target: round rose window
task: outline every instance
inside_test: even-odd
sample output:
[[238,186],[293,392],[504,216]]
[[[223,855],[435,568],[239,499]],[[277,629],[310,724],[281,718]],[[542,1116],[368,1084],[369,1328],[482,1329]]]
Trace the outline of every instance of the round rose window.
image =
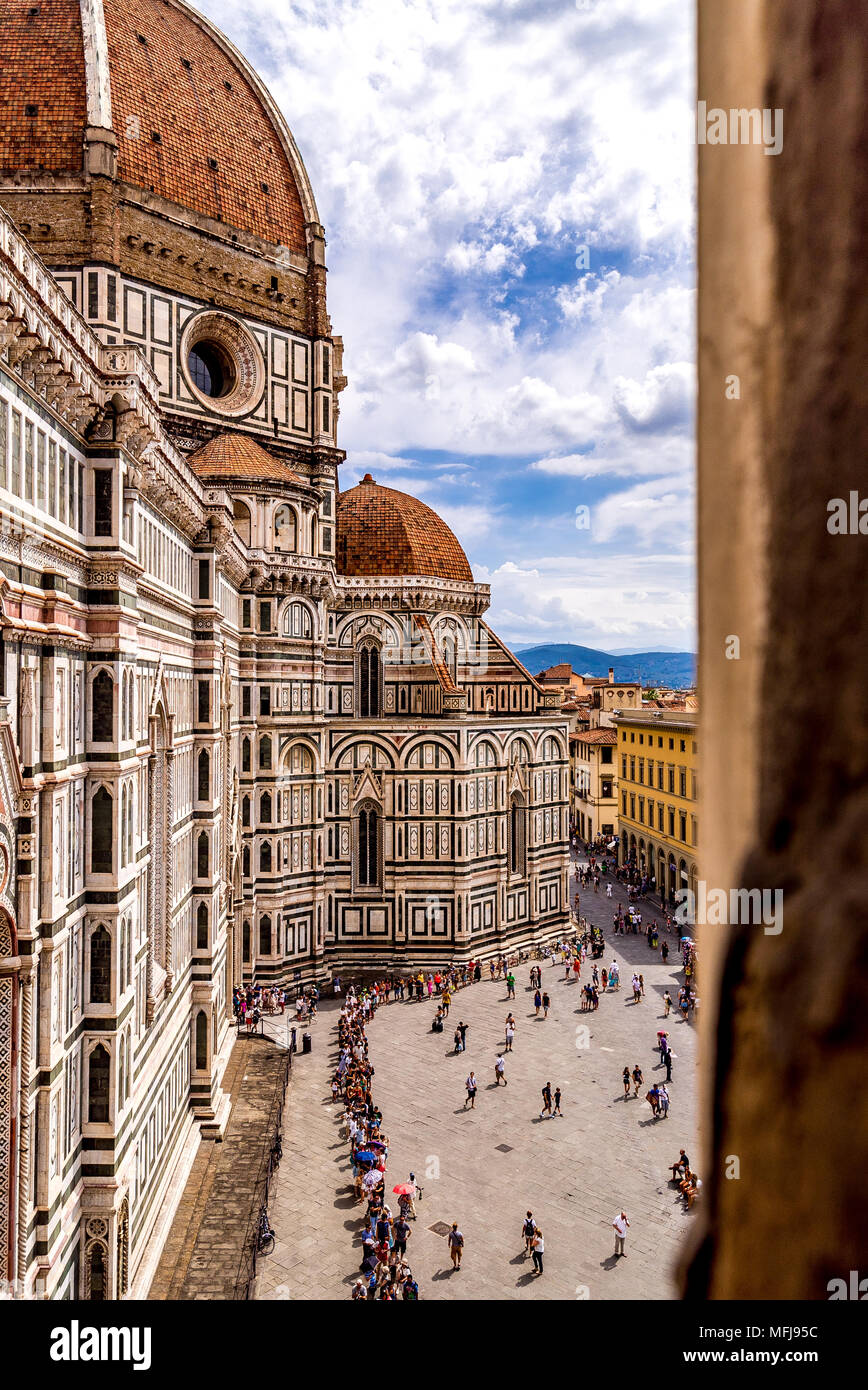
[[243,416],[255,408],[261,397],[265,381],[264,363],[260,347],[246,326],[229,315],[207,310],[191,319],[183,330],[180,348],[181,366],[187,386],[200,404],[225,416]]

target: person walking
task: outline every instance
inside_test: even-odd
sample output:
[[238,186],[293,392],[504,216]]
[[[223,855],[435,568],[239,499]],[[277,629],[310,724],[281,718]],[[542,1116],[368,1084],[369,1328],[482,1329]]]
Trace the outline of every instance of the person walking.
[[497,1058],[495,1064],[495,1082],[498,1087],[502,1080],[504,1085],[508,1084],[504,1075],[505,1067],[504,1057],[501,1053]]
[[468,1025],[461,1020],[458,1025],[458,1031],[460,1032],[461,1040],[461,1049],[462,1051],[466,1050],[466,1034],[468,1030]]
[[463,1046],[461,1033],[459,1028],[457,1026],[454,1035],[454,1053],[457,1054],[461,1052]]
[[522,1233],[525,1243],[525,1254],[531,1253],[533,1237],[536,1229],[536,1223],[530,1210],[526,1214],[522,1229]]
[[663,995],[664,1013],[664,1017],[668,1017],[672,1006],[672,999],[667,989]]
[[454,1269],[460,1269],[464,1245],[464,1239],[463,1235],[458,1228],[458,1222],[453,1222],[448,1237],[448,1243]]
[[661,1084],[658,1088],[658,1093],[660,1113],[663,1118],[668,1118],[670,1102],[670,1098],[665,1084]]
[[672,1053],[671,1048],[666,1051],[664,1059],[666,1070],[666,1075],[665,1080],[667,1084],[672,1080],[672,1062],[674,1054]]
[[395,1238],[394,1250],[397,1257],[403,1257],[406,1253],[406,1249],[407,1241],[411,1233],[410,1226],[403,1216],[399,1216],[398,1220],[394,1223],[394,1240]]
[[633,1000],[635,1005],[640,1002],[641,994],[641,988],[638,975],[634,973],[632,980]]
[[467,1094],[464,1105],[465,1109],[469,1100],[471,1108],[475,1108],[475,1099],[477,1091],[477,1082],[474,1071],[471,1071],[466,1081],[466,1088]]
[[507,976],[506,979],[508,994],[508,998],[515,999],[515,975],[510,971]]
[[624,1248],[627,1231],[630,1225],[626,1213],[622,1210],[612,1222],[615,1233],[615,1250],[614,1252],[616,1257],[626,1256],[626,1252]]
[[535,1274],[542,1275],[543,1269],[544,1240],[541,1228],[537,1227],[534,1233],[531,1244],[532,1258]]
[[638,1097],[639,1089],[644,1080],[642,1071],[637,1062],[634,1067],[632,1074],[632,1077],[634,1085],[634,1097]]
[[542,997],[540,991],[537,989],[534,995],[534,999],[535,1015],[538,1016],[540,1008],[542,1004]]
[[629,1098],[631,1082],[630,1074],[630,1070],[628,1066],[624,1067],[622,1076],[625,1098]]
[[550,995],[546,992],[543,992],[542,997],[543,1016],[547,1019],[548,1012],[551,1005]]
[[612,898],[613,894],[612,886],[611,882],[608,882],[606,888],[606,894],[607,898]]
[[562,1093],[560,1087],[557,1087],[554,1093],[554,1109],[553,1114],[562,1117],[561,1102]]
[[543,1109],[540,1113],[540,1120],[547,1114],[552,1117],[552,1093],[550,1083],[548,1080],[542,1089],[542,1096],[544,1104]]
[[513,1044],[515,1033],[515,1023],[514,1016],[510,1013],[507,1017],[505,1025],[505,1050],[510,1053],[513,1049]]

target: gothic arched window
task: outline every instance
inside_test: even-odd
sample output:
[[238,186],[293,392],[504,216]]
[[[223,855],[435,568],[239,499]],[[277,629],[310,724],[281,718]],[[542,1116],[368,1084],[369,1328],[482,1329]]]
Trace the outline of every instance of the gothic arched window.
[[378,810],[372,803],[363,803],[356,815],[356,880],[358,888],[369,888],[378,887],[380,883],[380,819]]
[[201,950],[208,948],[208,909],[206,903],[201,903],[198,908],[197,913],[197,949]]
[[210,794],[210,757],[208,751],[204,749],[200,752],[198,759],[198,799],[201,801],[208,801]]
[[195,1034],[195,1066],[197,1070],[206,1070],[208,1066],[208,1019],[204,1010],[199,1010],[196,1017]]
[[113,716],[114,682],[108,671],[102,670],[94,678],[91,689],[92,713],[92,742],[111,742],[113,737]]
[[251,743],[249,738],[245,737],[242,741],[241,760],[242,768],[242,772],[249,772],[251,769]]
[[207,832],[203,831],[199,834],[197,845],[197,876],[200,878],[207,878],[209,871],[209,844]]
[[379,649],[373,642],[362,644],[358,654],[359,674],[359,717],[378,717],[380,713],[380,683],[381,669]]
[[260,739],[259,752],[259,765],[262,770],[271,770],[272,762],[272,746],[270,737],[265,736]]
[[511,874],[520,875],[525,874],[525,810],[522,800],[515,794],[510,800],[509,821],[509,870]]
[[113,799],[106,787],[100,787],[94,795],[91,806],[92,820],[91,869],[93,873],[111,873],[113,869]]
[[249,963],[251,958],[251,931],[250,922],[245,920],[243,924],[242,937],[242,959],[244,963]]
[[102,1004],[111,1002],[111,938],[107,929],[101,925],[95,929],[91,936],[90,945],[90,985],[89,998],[91,1003]]
[[266,874],[270,874],[272,870],[272,850],[270,841],[263,841],[260,846],[259,867],[260,873]]
[[94,1123],[106,1123],[109,1119],[110,1056],[103,1044],[98,1044],[89,1056],[88,1081],[88,1121]]
[[261,918],[259,928],[259,955],[270,955],[272,946],[271,937],[272,929],[270,916],[266,915]]
[[260,824],[270,824],[272,820],[272,802],[270,794],[266,792],[261,795],[260,802]]

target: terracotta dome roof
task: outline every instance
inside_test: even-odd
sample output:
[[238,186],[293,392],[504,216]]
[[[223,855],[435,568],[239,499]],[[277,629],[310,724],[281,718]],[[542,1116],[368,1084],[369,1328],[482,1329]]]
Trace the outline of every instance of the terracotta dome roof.
[[445,522],[428,506],[407,494],[378,485],[368,473],[356,487],[341,495],[337,515],[337,567],[340,573],[350,576],[425,576],[473,583],[473,574],[462,547]]
[[269,453],[248,436],[236,433],[221,433],[214,436],[208,443],[189,455],[188,460],[198,476],[205,478],[220,478],[228,481],[249,479],[299,483],[301,479],[288,465]]
[[[4,0],[0,39],[0,174],[7,176],[24,170],[63,174],[82,171],[86,126],[112,129],[118,141],[118,178],[184,207],[302,254],[306,252],[305,223],[319,221],[300,156],[277,108],[251,67],[209,21],[179,0],[102,0],[103,26],[97,0]],[[83,18],[94,37],[85,56]]]

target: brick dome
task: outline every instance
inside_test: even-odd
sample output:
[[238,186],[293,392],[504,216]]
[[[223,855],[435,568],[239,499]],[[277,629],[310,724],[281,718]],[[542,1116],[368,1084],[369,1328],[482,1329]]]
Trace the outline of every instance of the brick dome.
[[462,547],[445,522],[428,506],[407,494],[378,485],[368,473],[359,484],[340,496],[337,517],[337,568],[340,573],[350,576],[420,576],[472,583],[473,575]]
[[111,130],[118,141],[118,178],[185,208],[301,254],[306,252],[305,224],[319,220],[303,164],[278,109],[250,65],[207,19],[177,0],[4,0],[0,39],[0,178],[22,173],[68,175],[83,171],[85,130]]

